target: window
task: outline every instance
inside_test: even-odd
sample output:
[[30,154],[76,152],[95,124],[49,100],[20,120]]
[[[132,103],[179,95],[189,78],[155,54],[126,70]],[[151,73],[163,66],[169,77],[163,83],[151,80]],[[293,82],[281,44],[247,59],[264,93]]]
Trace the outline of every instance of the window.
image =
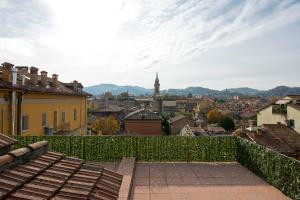
[[65,112],[62,112],[62,120],[61,118],[62,123],[65,123]]
[[46,125],[46,114],[44,111],[42,114],[42,127],[45,127]]
[[291,119],[289,122],[290,127],[292,127],[292,129],[295,125],[295,121]]
[[73,111],[73,119],[76,120],[77,118],[77,110],[75,108]]
[[29,116],[27,115],[23,115],[22,118],[22,131],[25,131],[29,129]]

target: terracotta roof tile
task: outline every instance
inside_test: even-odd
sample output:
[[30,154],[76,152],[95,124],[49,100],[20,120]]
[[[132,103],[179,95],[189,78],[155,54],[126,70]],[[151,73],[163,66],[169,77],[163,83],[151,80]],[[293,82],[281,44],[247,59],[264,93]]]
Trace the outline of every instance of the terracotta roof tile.
[[145,109],[142,109],[138,110],[128,114],[125,118],[125,119],[130,120],[162,120],[162,118],[159,113],[153,112],[149,110]]
[[[98,163],[92,162],[86,162],[80,159],[71,157],[66,157],[62,154],[52,152],[48,152],[38,157],[31,159],[27,162],[18,164],[0,171],[0,199],[21,199],[25,200],[38,199],[99,199],[103,200],[108,199],[110,200],[118,198],[119,192],[123,177],[121,174],[108,170]],[[47,142],[38,142],[27,147],[15,150],[1,157],[0,158],[0,167],[2,162],[6,164],[10,162],[15,162],[14,160],[24,155],[29,153],[33,154],[48,145]],[[13,155],[17,158],[14,159]]]
[[169,123],[173,123],[182,119],[183,119],[187,118],[183,115],[181,114],[179,115],[178,115],[174,117],[169,120],[171,122]]
[[17,142],[16,140],[5,135],[4,134],[0,134],[0,149],[5,147],[10,146],[16,143]]

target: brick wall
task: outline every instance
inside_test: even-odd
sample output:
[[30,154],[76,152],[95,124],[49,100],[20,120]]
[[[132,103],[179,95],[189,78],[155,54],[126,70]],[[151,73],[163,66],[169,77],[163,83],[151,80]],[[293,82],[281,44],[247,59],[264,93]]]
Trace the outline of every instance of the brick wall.
[[125,132],[134,133],[141,135],[161,135],[162,130],[161,129],[161,121],[159,120],[126,120],[124,130],[125,128]]

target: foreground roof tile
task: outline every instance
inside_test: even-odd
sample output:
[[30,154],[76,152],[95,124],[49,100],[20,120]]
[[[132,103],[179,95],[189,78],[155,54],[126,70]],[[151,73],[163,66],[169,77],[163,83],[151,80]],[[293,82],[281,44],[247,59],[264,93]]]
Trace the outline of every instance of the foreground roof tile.
[[41,199],[94,199],[109,200],[118,199],[120,187],[123,179],[123,175],[106,169],[98,163],[92,162],[87,163],[81,159],[70,157],[65,157],[63,154],[51,152],[46,152],[48,145],[47,141],[41,141],[10,152],[3,156],[0,156],[0,199],[20,199],[24,200]]

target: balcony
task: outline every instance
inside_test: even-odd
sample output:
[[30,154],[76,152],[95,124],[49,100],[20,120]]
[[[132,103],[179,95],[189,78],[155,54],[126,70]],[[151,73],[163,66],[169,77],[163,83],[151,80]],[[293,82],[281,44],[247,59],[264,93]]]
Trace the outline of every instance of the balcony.
[[287,114],[287,110],[286,105],[272,105],[272,114],[279,114],[286,115]]
[[296,199],[300,199],[300,165],[299,161],[289,158],[283,155],[261,146],[243,139],[229,136],[215,137],[178,137],[174,136],[168,137],[131,136],[59,136],[25,137],[15,137],[20,142],[14,148],[18,148],[37,141],[46,140],[50,143],[50,150],[63,153],[69,156],[75,156],[90,161],[94,161],[101,162],[105,165],[112,166],[116,169],[123,157],[135,157],[137,162],[133,164],[131,178],[129,182],[131,189],[130,199],[135,199],[200,199],[246,199]]

